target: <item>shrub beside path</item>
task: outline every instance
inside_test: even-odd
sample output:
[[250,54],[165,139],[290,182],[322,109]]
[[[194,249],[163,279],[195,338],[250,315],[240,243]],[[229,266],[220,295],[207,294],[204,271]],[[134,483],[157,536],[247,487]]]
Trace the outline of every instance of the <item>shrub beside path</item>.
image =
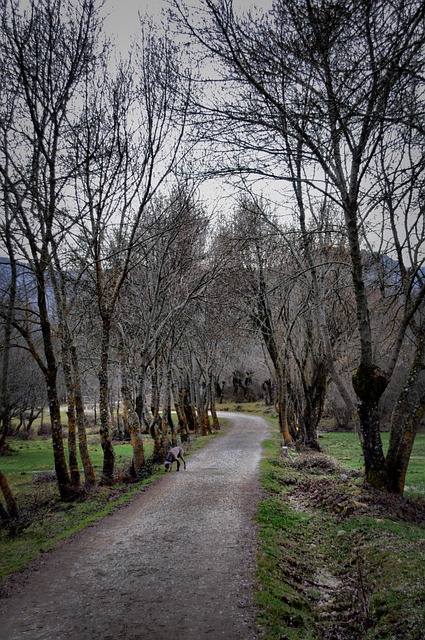
[[253,599],[253,584],[256,565],[256,528],[253,520],[260,496],[259,469],[262,442],[269,432],[270,426],[260,417],[225,413],[233,427],[187,459],[187,470],[168,474],[113,514],[75,535],[10,579],[6,597],[0,599],[0,640],[160,640],[172,637],[176,640],[254,640],[259,637],[255,621],[256,611]]

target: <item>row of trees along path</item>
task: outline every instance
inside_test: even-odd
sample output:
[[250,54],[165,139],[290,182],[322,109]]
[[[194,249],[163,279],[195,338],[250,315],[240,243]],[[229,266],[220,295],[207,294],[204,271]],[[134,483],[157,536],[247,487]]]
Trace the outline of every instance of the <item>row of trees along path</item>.
[[[0,319],[2,333],[0,391],[0,450],[15,425],[16,403],[36,367],[45,392],[32,407],[48,406],[58,489],[62,500],[74,500],[82,491],[77,452],[79,446],[86,488],[97,481],[88,453],[83,399],[96,384],[103,455],[102,484],[113,484],[115,459],[109,411],[114,380],[129,417],[135,475],[145,465],[141,427],[154,437],[156,459],[163,458],[167,425],[160,422],[159,400],[162,383],[163,415],[169,416],[172,396],[177,410],[187,398],[202,418],[222,371],[240,366],[240,335],[255,336],[263,346],[263,363],[276,383],[276,401],[282,434],[288,445],[297,440],[318,448],[317,429],[331,385],[352,421],[357,421],[362,446],[366,481],[376,488],[402,494],[414,440],[425,414],[424,142],[423,103],[425,4],[417,0],[348,2],[277,0],[269,11],[238,12],[231,1],[197,0],[198,12],[181,0],[171,0],[166,29],[141,18],[139,34],[126,60],[118,63],[112,46],[105,38],[100,0],[28,0],[28,11],[13,1],[1,3],[0,78],[4,106],[0,120],[0,183],[4,200],[0,228]],[[236,180],[243,196],[232,213],[213,227],[196,195],[202,180],[224,174]],[[4,475],[0,471],[1,517],[15,517],[17,507]],[[69,458],[64,447],[61,402],[66,394]],[[380,428],[390,429],[390,443],[385,453]],[[265,200],[260,197],[262,182],[272,190]],[[180,411],[179,428],[189,429]],[[153,408],[146,409],[150,385]]]

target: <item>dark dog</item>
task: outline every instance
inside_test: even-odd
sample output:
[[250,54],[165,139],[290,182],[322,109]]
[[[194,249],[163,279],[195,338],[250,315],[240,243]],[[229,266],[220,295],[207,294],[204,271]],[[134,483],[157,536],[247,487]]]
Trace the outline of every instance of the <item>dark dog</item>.
[[186,469],[186,464],[184,458],[183,459],[184,449],[181,447],[174,447],[169,450],[168,455],[165,461],[165,471],[171,471],[173,463],[176,462],[177,464],[177,472],[180,468],[180,460],[182,461],[185,469]]

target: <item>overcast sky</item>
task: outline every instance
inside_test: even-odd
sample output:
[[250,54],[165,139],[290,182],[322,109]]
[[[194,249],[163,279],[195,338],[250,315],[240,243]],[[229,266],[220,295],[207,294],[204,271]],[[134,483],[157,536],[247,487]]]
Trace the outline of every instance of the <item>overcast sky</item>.
[[[117,37],[117,43],[122,49],[126,49],[130,38],[137,31],[139,20],[138,16],[139,12],[142,14],[147,13],[160,19],[162,11],[169,6],[166,0],[106,0],[105,9],[108,15],[106,20],[105,27],[109,35]],[[266,10],[270,8],[273,0],[234,0],[234,6],[236,10],[241,9],[247,9],[254,5],[262,8]],[[196,0],[191,0],[191,3],[196,3]]]
[[[108,15],[105,24],[105,32],[116,41],[117,46],[124,56],[128,51],[131,37],[137,33],[139,25],[138,13],[152,15],[160,20],[163,10],[169,8],[167,0],[106,0],[105,11]],[[211,180],[202,187],[201,191],[205,204],[211,213],[217,206],[220,210],[223,204],[225,209],[233,205],[236,192],[233,187],[226,186],[223,180]],[[273,0],[234,0],[235,11],[239,9],[246,10],[254,5],[265,10],[271,8]],[[196,4],[197,0],[183,0],[190,4]]]

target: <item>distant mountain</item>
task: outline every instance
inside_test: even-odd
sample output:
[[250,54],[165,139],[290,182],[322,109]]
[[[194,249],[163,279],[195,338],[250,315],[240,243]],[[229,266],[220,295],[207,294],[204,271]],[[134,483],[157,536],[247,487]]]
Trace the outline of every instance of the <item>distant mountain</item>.
[[[28,265],[17,263],[17,289],[18,297],[28,300],[30,304],[35,304],[37,301],[37,296],[35,276]],[[9,259],[0,256],[0,298],[3,302],[7,299],[10,287],[11,277],[11,267]]]

